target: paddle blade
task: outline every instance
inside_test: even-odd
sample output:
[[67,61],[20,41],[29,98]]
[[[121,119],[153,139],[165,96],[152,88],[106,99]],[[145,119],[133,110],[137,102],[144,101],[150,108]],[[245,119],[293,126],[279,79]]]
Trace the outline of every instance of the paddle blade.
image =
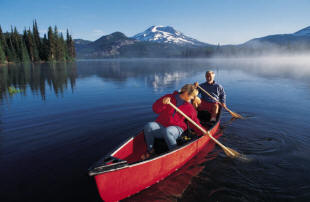
[[246,155],[241,154],[238,152],[230,148],[225,147],[227,148],[223,149],[225,153],[225,154],[231,158],[236,158],[242,161],[247,162],[251,160],[249,159],[245,156]]
[[234,150],[230,148],[225,147],[227,148],[223,149],[226,155],[232,158],[239,158],[237,157],[241,156],[241,154]]
[[235,112],[229,111],[231,115],[235,118],[241,119],[245,119],[243,116]]

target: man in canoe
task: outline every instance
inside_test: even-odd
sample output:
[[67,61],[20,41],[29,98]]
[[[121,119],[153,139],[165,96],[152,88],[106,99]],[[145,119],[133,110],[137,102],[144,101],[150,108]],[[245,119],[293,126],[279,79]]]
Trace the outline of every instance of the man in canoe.
[[[226,95],[223,87],[219,84],[214,81],[215,74],[214,72],[209,70],[205,73],[206,82],[202,83],[203,84],[198,84],[198,82],[195,82],[195,88],[199,86],[198,85],[210,94],[212,96],[208,95],[199,88],[198,88],[199,92],[200,95],[201,93],[201,103],[198,107],[199,112],[200,111],[208,111],[211,115],[210,123],[211,122],[215,122],[216,120],[217,115],[219,112],[219,106],[218,102],[220,102],[225,109],[226,107],[225,101],[226,99]],[[212,99],[211,96],[215,98],[216,99]]]
[[[155,121],[147,123],[144,128],[144,133],[145,139],[147,146],[147,154],[141,156],[142,159],[150,158],[148,157],[154,153],[153,143],[155,138],[163,138],[167,144],[169,149],[173,149],[177,144],[176,140],[187,129],[187,125],[185,122],[185,118],[174,109],[167,104],[170,102],[180,109],[183,112],[193,120],[201,127],[198,117],[197,119],[197,113],[193,105],[198,105],[195,103],[200,101],[200,99],[195,99],[198,94],[198,91],[194,85],[190,84],[186,84],[181,88],[180,92],[175,91],[173,94],[168,94],[162,97],[155,102],[152,107],[154,112],[159,115]],[[198,134],[202,132],[190,123],[189,122],[189,126]],[[190,102],[193,101],[193,104]]]

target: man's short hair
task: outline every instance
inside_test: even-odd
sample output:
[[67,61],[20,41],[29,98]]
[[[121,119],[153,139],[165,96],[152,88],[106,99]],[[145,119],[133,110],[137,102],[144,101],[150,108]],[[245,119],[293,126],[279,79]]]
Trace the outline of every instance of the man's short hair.
[[209,73],[215,75],[215,74],[212,70],[208,70],[208,72],[207,70],[205,75],[207,75]]

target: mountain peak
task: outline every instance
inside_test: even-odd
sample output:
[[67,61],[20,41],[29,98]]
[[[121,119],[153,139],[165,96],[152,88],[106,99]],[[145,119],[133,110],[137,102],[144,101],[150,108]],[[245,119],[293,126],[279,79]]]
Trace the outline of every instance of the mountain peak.
[[159,25],[157,26],[152,26],[145,30],[145,31],[138,34],[132,37],[140,41],[148,41],[162,43],[167,43],[179,45],[189,45],[196,46],[207,45],[195,39],[189,37],[176,30],[171,26],[163,26]]
[[114,32],[108,35],[105,35],[96,40],[96,42],[101,41],[106,43],[108,41],[125,40],[133,40],[129,38],[121,32],[117,32],[119,31],[115,32]]
[[160,25],[156,26],[152,26],[145,31],[154,32],[167,32],[173,34],[178,32],[174,29],[174,28],[170,26],[165,26]]
[[307,27],[302,29],[294,33],[295,36],[310,36],[310,26]]

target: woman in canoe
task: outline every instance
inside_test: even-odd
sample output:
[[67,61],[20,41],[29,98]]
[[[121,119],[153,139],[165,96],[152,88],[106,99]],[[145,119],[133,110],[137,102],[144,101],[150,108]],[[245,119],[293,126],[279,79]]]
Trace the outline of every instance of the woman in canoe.
[[[145,139],[147,146],[147,153],[140,158],[144,159],[149,158],[154,152],[153,144],[155,138],[163,138],[167,144],[167,145],[170,150],[174,148],[177,144],[176,139],[187,129],[187,125],[183,116],[177,112],[170,106],[167,104],[170,102],[175,105],[188,116],[198,124],[202,127],[197,117],[197,113],[194,107],[199,105],[195,103],[200,101],[198,97],[195,97],[198,95],[198,91],[194,85],[190,84],[186,84],[181,88],[180,92],[175,91],[173,94],[168,94],[162,97],[155,102],[152,107],[154,112],[159,115],[155,121],[147,123],[144,128],[144,133]],[[202,134],[196,127],[189,123],[190,128],[192,128],[198,134]],[[191,102],[193,99],[193,105]]]

